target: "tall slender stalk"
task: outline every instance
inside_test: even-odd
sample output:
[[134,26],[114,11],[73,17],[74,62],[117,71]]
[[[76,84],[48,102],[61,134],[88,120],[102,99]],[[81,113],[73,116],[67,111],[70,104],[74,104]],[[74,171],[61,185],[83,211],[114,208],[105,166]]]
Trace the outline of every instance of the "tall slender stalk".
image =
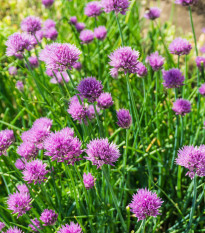
[[123,47],[125,45],[123,36],[122,31],[119,20],[117,14],[115,14],[117,23],[118,26],[121,39],[122,45]]

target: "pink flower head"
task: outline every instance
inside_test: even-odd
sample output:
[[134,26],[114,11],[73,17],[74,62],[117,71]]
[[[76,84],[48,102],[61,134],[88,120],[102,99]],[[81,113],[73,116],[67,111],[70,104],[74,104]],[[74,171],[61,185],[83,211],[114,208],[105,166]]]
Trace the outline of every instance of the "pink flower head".
[[40,219],[44,224],[42,225],[47,226],[51,226],[55,224],[57,220],[58,216],[58,214],[56,214],[54,210],[45,209],[42,213],[40,217]]
[[18,217],[21,216],[31,209],[31,203],[32,199],[30,197],[29,193],[23,193],[15,192],[17,193],[10,194],[7,201],[8,207],[8,209],[13,211],[13,214],[18,213]]
[[175,113],[178,115],[182,115],[183,116],[190,112],[191,112],[191,104],[188,100],[182,99],[178,99],[173,103],[173,107],[172,110],[176,112]]
[[197,3],[199,1],[197,0],[175,0],[175,3],[178,4],[182,5],[183,6],[189,6]]
[[78,60],[81,53],[79,49],[74,45],[67,43],[62,43],[64,44],[58,43],[53,43],[51,44],[46,46],[45,49],[42,50],[39,57],[40,60],[45,62],[46,64],[46,68],[49,69],[56,71],[63,71],[67,69],[72,69],[73,66],[77,61]]
[[[126,75],[127,71],[129,73],[137,73],[138,68],[137,67],[137,66],[139,62],[138,60],[139,56],[139,52],[137,51],[136,51],[130,47],[120,47],[120,48],[116,50],[109,56],[110,60],[109,64],[114,68],[117,72],[120,71],[124,72]],[[111,75],[113,74],[112,69],[111,70]],[[115,75],[111,76],[113,77],[115,77]]]
[[161,11],[158,7],[153,7],[151,8],[145,12],[144,17],[151,20],[154,20],[160,17]]
[[106,30],[105,26],[100,26],[94,29],[94,36],[99,40],[104,40],[106,38],[107,34],[107,28]]
[[177,164],[186,168],[189,170],[186,174],[187,175],[192,179],[193,179],[195,175],[201,177],[205,176],[205,145],[200,145],[199,147],[195,146],[185,146],[181,149],[178,152],[178,157],[176,160],[176,162]]
[[20,170],[24,170],[26,162],[24,159],[17,159],[15,163],[16,168]]
[[57,39],[58,35],[58,32],[54,27],[50,27],[52,28],[46,29],[45,34],[45,38],[55,41]]
[[47,8],[51,7],[53,5],[54,1],[55,0],[42,0],[42,4]]
[[179,69],[173,68],[167,71],[162,71],[163,75],[164,82],[162,84],[165,86],[163,87],[170,88],[178,88],[185,84],[183,83],[185,78],[184,77],[182,73]]
[[31,219],[32,224],[29,224],[29,227],[33,230],[31,231],[38,232],[38,228],[39,230],[42,229],[40,223],[40,222],[36,217],[35,219]]
[[16,87],[19,91],[23,91],[24,87],[23,82],[21,81],[17,81],[16,83]]
[[56,22],[51,19],[47,19],[44,23],[44,29],[46,29],[55,28],[56,24]]
[[162,67],[164,64],[164,58],[161,56],[160,56],[158,52],[153,52],[155,53],[150,54],[150,56],[147,56],[147,60],[146,58],[147,61],[150,65],[154,71],[158,71],[158,70],[162,69]]
[[204,68],[205,66],[205,57],[198,57],[200,56],[196,57],[196,64],[199,69],[201,69],[203,65]]
[[36,57],[32,56],[28,58],[29,64],[32,69],[35,68],[37,68],[39,65],[38,58],[35,56]]
[[91,173],[86,174],[85,172],[83,175],[83,181],[86,189],[91,189],[94,185],[96,179],[93,177]]
[[23,231],[16,227],[11,227],[4,233],[25,233]]
[[112,11],[113,11],[117,14],[120,13],[124,15],[125,15],[125,14],[128,9],[130,3],[129,0],[101,0],[102,7],[103,7],[105,12],[108,13]]
[[85,29],[86,30],[82,30],[79,37],[81,41],[81,43],[83,43],[87,44],[92,42],[94,38],[94,34],[91,30]]
[[20,184],[22,185],[17,185],[17,188],[20,193],[29,193],[29,190],[25,184]]
[[80,32],[85,29],[85,24],[81,22],[77,23],[75,25],[77,31]]
[[124,128],[130,128],[131,124],[132,124],[132,120],[131,116],[129,112],[129,110],[123,109],[119,109],[119,111],[117,111],[117,117],[118,121],[117,123],[119,127]]
[[83,233],[83,232],[79,224],[75,224],[74,222],[71,222],[70,225],[66,224],[67,225],[61,226],[61,227],[57,233]]
[[114,102],[113,103],[112,97],[110,93],[103,93],[98,97],[97,102],[98,107],[102,109],[106,109],[112,106]]
[[74,25],[78,24],[77,23],[77,17],[76,16],[72,16],[71,18],[70,16],[70,23]]
[[87,148],[86,152],[88,156],[89,157],[85,157],[86,159],[91,161],[93,165],[97,165],[97,168],[101,167],[104,164],[108,164],[114,166],[114,164],[118,159],[120,157],[120,153],[118,148],[116,147],[118,146],[113,143],[109,143],[107,138],[103,139],[95,139],[91,141],[90,142],[87,146]]
[[141,62],[140,61],[137,65],[137,74],[139,77],[143,77],[147,75],[148,72],[146,66]]
[[177,39],[173,40],[169,46],[169,49],[171,54],[175,54],[179,56],[184,55],[188,55],[190,52],[192,48],[192,46],[190,42],[185,39],[181,38],[175,38]]
[[17,73],[17,68],[15,66],[11,66],[11,68],[10,66],[8,70],[10,75],[16,75]]
[[[94,119],[96,116],[95,112],[94,105],[93,106],[92,104],[88,106],[87,109],[87,115],[90,120]],[[96,106],[97,113],[99,114],[100,113],[100,109]]]
[[73,69],[74,68],[79,71],[82,69],[82,65],[81,62],[77,62],[73,65]]
[[157,197],[157,194],[148,190],[146,188],[144,189],[139,189],[137,193],[133,195],[132,200],[132,201],[129,206],[130,206],[131,210],[135,215],[138,219],[138,221],[146,219],[149,216],[157,217],[157,215],[161,214],[159,213],[159,209],[161,206],[163,202],[161,199],[162,198]]
[[85,15],[87,15],[89,17],[94,17],[98,16],[102,13],[102,9],[101,2],[99,1],[92,1],[88,3],[87,4],[85,8],[85,13],[84,11]]
[[0,131],[0,156],[6,152],[6,151],[9,147],[14,141],[15,139],[14,135],[13,130],[9,130],[8,129]]
[[41,29],[41,25],[42,23],[40,19],[40,18],[32,16],[30,16],[26,17],[26,18],[22,20],[21,24],[21,28],[23,32],[24,31],[28,33],[34,34]]
[[5,227],[5,223],[4,222],[0,222],[0,231],[3,231],[1,230]]
[[17,149],[17,153],[23,157],[27,160],[28,160],[32,159],[36,157],[38,153],[38,149],[36,147],[34,143],[28,142],[23,142]]
[[205,82],[204,85],[203,83],[199,89],[199,93],[204,96],[205,96]]

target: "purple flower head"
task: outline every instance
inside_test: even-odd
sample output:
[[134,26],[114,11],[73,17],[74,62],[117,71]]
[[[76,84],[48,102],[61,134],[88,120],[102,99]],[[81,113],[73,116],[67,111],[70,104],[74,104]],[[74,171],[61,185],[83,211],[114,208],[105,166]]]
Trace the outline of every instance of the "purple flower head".
[[15,139],[14,135],[13,130],[9,130],[8,129],[0,131],[0,156],[6,152],[6,151],[9,147],[14,141]]
[[40,223],[40,222],[36,217],[35,219],[31,219],[32,224],[29,224],[29,227],[33,230],[31,231],[38,232],[38,229],[42,229]]
[[147,56],[146,61],[147,59],[147,61],[150,65],[154,71],[158,71],[158,70],[162,69],[163,64],[164,66],[164,61],[165,59],[161,56],[160,56],[158,52],[155,52],[149,55],[151,56]]
[[13,211],[13,214],[18,213],[18,217],[21,216],[31,209],[31,203],[32,199],[30,197],[29,193],[25,193],[15,192],[17,193],[10,194],[7,201],[8,207],[8,209]]
[[199,93],[204,96],[205,96],[205,82],[204,85],[203,83],[199,89]]
[[24,87],[23,82],[21,81],[17,81],[16,83],[16,87],[19,91],[23,91]]
[[17,188],[20,193],[29,193],[29,190],[25,184],[20,184],[22,185],[17,185]]
[[40,183],[46,180],[47,178],[44,176],[49,172],[46,169],[47,164],[45,164],[40,160],[36,159],[36,160],[31,161],[27,163],[26,162],[25,170],[23,172],[24,177],[22,178],[26,181],[28,181],[28,183],[33,183],[34,181],[34,184]]
[[131,116],[129,112],[130,111],[125,109],[121,109],[115,113],[117,113],[118,122],[117,123],[119,127],[124,128],[130,128],[131,124],[132,124],[132,120]]
[[51,19],[47,19],[44,23],[44,29],[46,29],[55,28],[56,24],[56,22]]
[[40,127],[45,128],[48,130],[50,130],[50,129],[52,125],[52,120],[46,117],[40,117],[42,118],[38,118],[38,119],[34,121],[33,126],[33,127],[38,128],[42,128]]
[[11,227],[4,233],[25,233],[23,231],[16,227]]
[[5,223],[4,222],[0,222],[0,231],[3,231],[1,230],[5,227]]
[[[89,105],[87,108],[87,115],[90,120],[94,119],[96,116],[95,112],[94,105]],[[100,109],[96,106],[97,113],[99,114],[100,113]],[[87,123],[86,121],[85,123]]]
[[80,81],[80,82],[77,87],[77,89],[82,97],[87,99],[90,103],[92,103],[101,95],[103,87],[101,83],[102,82],[95,79],[97,78],[93,77],[87,77]]
[[139,62],[137,65],[137,74],[139,77],[143,77],[147,75],[148,72],[146,67],[143,63]]
[[35,144],[34,144],[30,142],[23,142],[17,149],[17,153],[21,156],[25,158],[27,160],[28,160],[32,159],[36,157],[38,153],[38,149],[36,148]]
[[45,38],[55,41],[57,39],[58,35],[58,31],[53,27],[48,29],[45,31]]
[[87,173],[89,174],[84,173],[83,175],[83,179],[84,185],[86,189],[90,189],[94,186],[95,180],[95,179],[92,175],[91,173]]
[[28,33],[34,34],[41,29],[41,25],[42,23],[40,19],[40,18],[32,16],[30,16],[26,17],[26,18],[22,20],[21,24],[21,28],[23,32],[24,31]]
[[129,0],[101,0],[102,7],[103,7],[105,12],[108,13],[112,11],[113,11],[117,14],[120,13],[124,15],[125,15],[125,14],[128,9],[130,3]]
[[16,75],[17,73],[17,68],[13,66],[11,66],[11,68],[10,66],[8,70],[10,75]]
[[[116,50],[109,56],[110,60],[109,64],[118,72],[119,71],[121,71],[125,73],[136,73],[138,69],[137,66],[139,62],[138,60],[139,56],[139,52],[137,51],[136,51],[130,47],[121,47]],[[112,72],[111,70],[111,74],[112,76]]]
[[16,168],[20,170],[24,170],[26,161],[23,159],[17,159],[15,163]]
[[55,132],[56,133],[51,133],[49,137],[45,140],[44,145],[45,151],[46,149],[45,155],[50,156],[52,157],[52,161],[56,160],[59,162],[66,162],[70,164],[74,165],[75,162],[81,160],[80,155],[81,155],[83,151],[81,148],[81,143],[78,138],[68,133],[68,130],[63,129],[63,130]]
[[134,194],[132,198],[133,198],[132,201],[129,206],[131,209],[131,210],[135,215],[138,219],[138,221],[146,219],[149,216],[157,217],[157,215],[161,214],[159,213],[159,209],[161,206],[163,202],[161,199],[162,198],[157,197],[157,194],[148,190],[146,188],[144,189],[139,189],[136,194]]
[[46,68],[49,69],[56,71],[63,71],[67,69],[72,69],[73,66],[79,58],[79,57],[81,53],[79,49],[74,45],[67,43],[62,43],[64,44],[58,43],[53,43],[51,44],[46,46],[45,49],[42,50],[40,54],[39,59],[45,62],[46,64]]
[[53,5],[54,1],[55,0],[42,0],[42,4],[47,8],[51,7]]
[[183,116],[190,112],[191,112],[191,104],[188,100],[182,99],[178,99],[173,103],[173,107],[172,110],[176,112],[175,113],[178,115],[182,115]]
[[85,121],[86,120],[87,110],[84,105],[83,100],[81,102],[83,103],[80,103],[77,97],[78,96],[73,96],[70,100],[69,107],[67,111],[70,114],[73,119],[73,120],[77,120],[81,123],[83,119]]
[[162,84],[165,86],[163,87],[170,88],[177,88],[185,84],[183,84],[184,80],[184,77],[182,73],[179,69],[173,68],[167,71],[164,70],[162,71],[163,75],[164,82]]
[[111,68],[110,71],[110,75],[115,79],[117,79],[119,74],[118,71],[118,69],[116,68]]
[[84,30],[85,26],[85,24],[81,22],[77,23],[75,25],[77,31],[80,32]]
[[202,32],[205,33],[205,28],[202,28]]
[[86,29],[82,31],[81,32],[79,37],[81,41],[81,43],[83,43],[87,44],[92,42],[94,38],[94,33],[90,30]]
[[24,33],[18,33],[18,32],[9,36],[8,39],[5,44],[7,46],[6,53],[7,56],[15,56],[20,59],[24,58],[23,57],[23,53],[25,49],[28,50],[32,49],[31,48],[32,41],[30,36]]
[[90,142],[87,146],[87,148],[86,152],[88,156],[89,157],[85,157],[86,159],[91,161],[93,165],[97,165],[97,168],[101,167],[104,164],[108,164],[114,166],[114,164],[118,159],[120,157],[120,153],[118,147],[113,143],[109,143],[107,138],[103,139],[95,139],[91,141]]
[[197,3],[199,1],[197,0],[175,0],[175,3],[178,4],[182,5],[183,6],[189,6]]
[[201,53],[205,53],[205,45],[200,48]]
[[83,233],[83,232],[79,224],[75,224],[74,222],[71,222],[70,225],[66,224],[67,225],[61,226],[61,227],[57,233]]
[[64,80],[66,83],[69,82],[70,79],[67,73],[68,72],[57,72],[54,77],[54,75],[53,74],[53,78],[49,81],[54,84],[59,83],[64,84]]
[[112,97],[110,93],[102,93],[97,100],[97,104],[99,108],[104,109],[106,109],[112,106],[114,102],[113,103]]
[[203,67],[201,66],[205,67],[205,57],[198,57],[200,56],[196,57],[196,61],[195,59],[197,67],[200,69]]
[[73,65],[73,69],[74,68],[79,71],[82,69],[82,65],[81,62],[77,62]]
[[205,176],[205,145],[200,145],[199,147],[195,146],[185,146],[181,149],[179,149],[178,153],[178,157],[176,160],[176,162],[177,164],[186,168],[189,170],[186,174],[187,175],[192,179],[193,179],[195,175],[201,177]]
[[86,4],[88,5],[86,5],[84,13],[89,17],[94,17],[98,16],[102,13],[102,9],[101,2],[99,1],[92,1],[88,3]]
[[40,217],[40,219],[44,224],[42,225],[46,226],[50,226],[55,224],[57,220],[58,216],[58,214],[56,214],[54,210],[45,209],[42,213]]
[[99,40],[104,40],[106,38],[107,34],[107,30],[105,26],[100,26],[94,29],[94,36]]
[[32,69],[35,68],[37,68],[39,65],[38,59],[39,58],[35,57],[32,56],[28,58],[29,64]]
[[77,17],[76,16],[72,16],[71,18],[70,16],[70,23],[74,25],[78,24],[77,23]]
[[151,20],[154,20],[160,17],[161,11],[162,10],[157,7],[153,7],[151,8],[150,8],[145,12],[144,17]]
[[179,56],[184,55],[188,55],[190,52],[192,48],[191,44],[185,39],[179,37],[172,41],[170,45],[169,46],[169,50],[171,54],[174,54]]

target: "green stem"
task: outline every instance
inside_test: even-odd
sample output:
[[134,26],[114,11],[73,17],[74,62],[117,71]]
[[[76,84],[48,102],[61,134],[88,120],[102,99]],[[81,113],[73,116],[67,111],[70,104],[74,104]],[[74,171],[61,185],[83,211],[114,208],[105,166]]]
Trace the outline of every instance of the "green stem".
[[117,14],[115,14],[117,23],[119,30],[120,35],[122,43],[122,47],[123,46],[125,45],[123,37],[122,31],[119,20]]
[[123,218],[120,210],[118,206],[117,199],[115,195],[114,191],[111,185],[107,174],[104,167],[102,167],[102,170],[104,175],[110,191],[111,192],[113,201],[119,216],[121,221],[122,226],[124,230],[124,232],[128,232],[127,229],[127,227]]
[[96,103],[93,103],[95,113],[96,117],[99,130],[100,135],[101,139],[104,135],[103,134],[102,126],[101,122],[99,118],[99,115],[96,108]]

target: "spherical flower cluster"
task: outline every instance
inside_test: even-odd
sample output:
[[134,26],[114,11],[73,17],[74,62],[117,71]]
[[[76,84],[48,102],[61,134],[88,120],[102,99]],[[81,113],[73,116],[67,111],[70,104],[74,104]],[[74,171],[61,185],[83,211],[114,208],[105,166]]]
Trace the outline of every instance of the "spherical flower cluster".
[[199,93],[204,96],[205,96],[205,82],[204,85],[203,83],[199,89]]
[[67,43],[62,43],[64,44],[58,43],[54,43],[49,45],[48,45],[42,50],[40,54],[39,59],[45,62],[46,64],[46,68],[49,69],[57,71],[63,71],[67,69],[72,69],[73,66],[79,58],[79,57],[81,53],[79,49],[74,45]]
[[181,149],[178,152],[178,157],[176,160],[176,162],[177,164],[186,168],[189,170],[186,174],[187,175],[192,179],[193,179],[195,175],[201,177],[205,176],[205,145],[200,145],[199,147],[195,146],[185,146]]
[[77,17],[76,16],[72,16],[71,18],[70,16],[70,23],[74,25],[76,25],[77,21]]
[[56,24],[56,22],[51,19],[47,19],[44,23],[44,29],[55,28]]
[[23,159],[17,159],[15,163],[16,168],[20,170],[24,170],[26,161]]
[[148,56],[146,60],[147,60],[147,61],[150,65],[154,71],[158,71],[158,70],[162,69],[162,67],[164,64],[164,58],[161,56],[160,56],[158,52],[153,52],[155,53],[150,54],[150,56]]
[[47,164],[45,164],[40,160],[36,159],[36,160],[31,161],[27,163],[26,162],[25,169],[23,172],[23,176],[24,175],[23,179],[29,183],[33,183],[34,181],[34,184],[40,183],[46,180],[47,178],[44,176],[49,172],[46,169]]
[[74,68],[79,71],[80,70],[82,69],[82,65],[81,62],[77,62],[73,65],[73,69]]
[[61,227],[57,233],[83,233],[83,232],[79,224],[75,224],[74,222],[71,222],[70,225],[67,224]]
[[51,7],[53,5],[54,1],[55,0],[42,0],[42,4],[47,8]]
[[8,209],[13,211],[13,214],[18,213],[18,217],[21,216],[31,209],[31,203],[32,199],[30,197],[29,193],[25,193],[15,192],[17,193],[10,194],[7,201],[8,207]]
[[58,216],[58,214],[56,214],[54,210],[45,209],[42,213],[40,217],[40,219],[44,224],[42,225],[47,226],[49,226],[54,225],[57,220]]
[[27,160],[28,160],[32,159],[36,157],[38,153],[38,150],[36,146],[35,145],[35,144],[28,142],[23,142],[17,149],[17,153],[21,156],[25,158]]
[[94,34],[91,30],[85,29],[86,30],[82,30],[79,37],[81,41],[81,43],[83,43],[87,44],[92,42],[94,38]]
[[20,184],[22,185],[17,185],[17,188],[20,193],[29,193],[29,190],[25,184]]
[[54,84],[59,83],[63,84],[65,80],[66,83],[69,82],[70,79],[67,73],[68,72],[54,72],[55,74],[54,76],[52,72],[52,74],[53,78],[49,81]]
[[92,1],[88,3],[86,4],[88,5],[86,5],[84,13],[89,17],[94,17],[99,16],[102,12],[102,7],[100,1]]
[[202,46],[200,49],[201,53],[205,53],[205,46]]
[[5,129],[7,130],[4,130],[0,131],[0,156],[6,152],[6,151],[9,147],[14,141],[15,140],[13,131],[11,130]]
[[95,139],[90,142],[87,146],[86,152],[88,156],[89,157],[85,157],[86,159],[91,161],[93,165],[97,165],[97,168],[101,167],[104,164],[108,164],[114,166],[114,164],[118,159],[120,157],[120,153],[118,148],[116,147],[118,146],[113,143],[109,143],[107,138],[103,139]]
[[67,111],[71,116],[74,119],[72,120],[76,120],[80,122],[81,123],[83,119],[85,121],[86,120],[87,110],[85,107],[84,102],[83,104],[83,100],[81,97],[81,104],[79,101],[77,96],[73,96],[70,100],[69,107]]
[[160,214],[159,212],[159,208],[160,208],[163,202],[161,199],[162,198],[157,197],[157,194],[148,190],[146,188],[144,189],[139,189],[137,193],[133,195],[132,200],[132,201],[129,206],[130,206],[131,210],[135,215],[138,219],[138,221],[146,219],[148,216],[152,216],[155,217]]
[[35,68],[37,68],[39,65],[38,59],[39,58],[35,57],[32,56],[28,58],[29,64],[32,69]]
[[18,33],[18,32],[9,36],[8,39],[5,44],[7,46],[6,53],[7,56],[15,56],[20,59],[24,58],[23,57],[23,54],[24,50],[30,50],[32,45],[32,41],[30,36],[24,33]]
[[16,227],[11,227],[4,233],[25,233],[23,231]]
[[10,66],[8,70],[10,75],[16,75],[17,73],[17,68],[13,66],[11,66],[11,68]]
[[177,39],[173,40],[169,46],[169,50],[171,54],[174,54],[179,56],[184,55],[188,55],[190,52],[192,48],[192,46],[186,39],[180,38],[175,38]]
[[94,186],[95,180],[95,179],[92,175],[91,173],[87,173],[89,174],[84,173],[83,175],[83,179],[84,185],[86,189],[90,189]]
[[[89,105],[87,108],[87,115],[89,119],[90,120],[94,119],[96,116],[95,112],[94,105]],[[96,110],[99,115],[100,112],[100,108],[99,110],[98,106],[96,106]],[[85,123],[87,123],[86,121]]]
[[112,97],[110,93],[102,93],[97,100],[97,104],[99,108],[104,109],[108,108],[113,105],[114,101],[113,103]]
[[24,87],[23,82],[21,81],[17,81],[16,83],[16,87],[19,91],[23,91]]
[[48,29],[45,31],[45,38],[55,41],[53,40],[56,40],[58,36],[58,31],[53,27]]
[[4,222],[0,222],[0,231],[3,231],[1,230],[5,227],[5,223]]
[[104,40],[106,38],[107,34],[107,30],[104,26],[100,26],[94,29],[94,34],[95,38],[97,38],[99,40]]
[[199,1],[197,0],[175,0],[175,3],[178,4],[182,5],[183,6],[189,6],[197,3]]
[[35,128],[39,127],[37,128],[42,128],[40,127],[45,128],[49,130],[50,130],[50,129],[52,125],[52,120],[46,117],[42,117],[37,119],[36,119],[33,124],[34,129]]
[[29,227],[33,230],[31,231],[38,232],[38,229],[41,229],[40,221],[36,218],[35,219],[31,219],[32,224],[29,224]]
[[124,15],[125,15],[125,14],[128,9],[130,3],[129,0],[101,0],[102,7],[103,7],[105,12],[108,13],[112,11],[113,11],[117,14],[120,13]]
[[154,20],[160,17],[161,11],[158,7],[153,7],[149,9],[145,12],[144,17],[151,20]]
[[183,84],[185,78],[184,77],[182,73],[179,69],[173,68],[167,71],[164,70],[163,72],[163,76],[164,82],[162,84],[165,86],[163,87],[170,88],[177,88],[185,84]]
[[110,60],[109,64],[113,67],[110,71],[112,77],[116,77],[119,71],[123,71],[126,75],[127,71],[129,73],[137,73],[138,68],[137,67],[137,66],[139,62],[138,60],[139,56],[139,52],[137,51],[136,51],[130,47],[120,47],[120,48],[116,50],[109,56]]
[[77,137],[73,137],[73,132],[71,129],[69,134],[69,128],[67,128],[67,130],[64,129],[60,131],[54,132],[56,133],[51,133],[49,137],[45,140],[44,144],[45,150],[46,150],[45,155],[50,156],[52,157],[52,161],[56,160],[59,162],[66,162],[70,164],[74,165],[75,162],[80,160],[82,158],[78,157],[82,154],[81,143]]
[[32,16],[30,16],[26,17],[26,18],[22,20],[21,24],[21,28],[23,32],[24,31],[28,33],[34,34],[41,29],[41,25],[42,23],[40,19],[40,18]]
[[130,114],[129,111],[130,110],[123,109],[119,109],[121,110],[117,111],[117,117],[118,121],[117,123],[119,127],[124,128],[128,128],[130,127],[132,123],[132,119]]
[[85,28],[85,24],[81,22],[79,22],[75,24],[76,30],[79,32],[83,31]]
[[199,69],[201,69],[203,65],[204,68],[205,66],[205,57],[198,57],[200,56],[196,57],[196,64]]
[[172,110],[176,112],[175,113],[178,115],[182,115],[183,116],[190,112],[191,112],[191,104],[188,100],[182,99],[178,99],[173,103],[173,107]]
[[146,67],[143,63],[139,62],[137,65],[137,74],[139,77],[143,77],[147,75],[148,72]]
[[93,77],[87,77],[80,81],[80,82],[77,87],[77,89],[82,97],[87,99],[88,101],[92,103],[92,102],[96,101],[97,98],[101,95],[103,87],[101,83],[102,82],[95,79],[97,78]]

